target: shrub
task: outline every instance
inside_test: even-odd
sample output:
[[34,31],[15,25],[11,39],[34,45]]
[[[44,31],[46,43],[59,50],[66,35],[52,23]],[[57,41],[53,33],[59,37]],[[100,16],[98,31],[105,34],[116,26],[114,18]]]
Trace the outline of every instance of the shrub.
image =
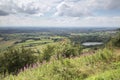
[[45,49],[43,49],[41,54],[40,55],[39,61],[42,62],[43,62],[43,60],[49,61],[51,58],[55,59],[68,58],[77,56],[81,54],[82,48],[81,47],[77,45],[73,45],[69,43],[70,44],[62,44],[48,45],[47,46]]
[[20,69],[27,65],[29,65],[36,62],[37,61],[37,57],[34,55],[32,54],[35,52],[30,49],[26,49],[22,47],[23,48],[15,49],[9,49],[3,53],[0,57],[0,73],[7,73],[5,72],[16,74],[18,71]]
[[69,57],[73,57],[77,56],[81,54],[82,48],[81,47],[77,45],[77,46],[70,44],[68,46],[67,44],[63,50],[62,55],[62,56],[68,58]]
[[120,47],[120,30],[117,34],[112,40],[113,45],[117,47]]
[[108,62],[110,62],[110,59],[112,62],[113,57],[114,59],[113,52],[112,51],[106,48],[105,48],[101,50],[98,50],[96,53],[96,54],[91,55],[87,56],[83,59],[85,59],[85,62],[83,63],[93,64],[99,61]]
[[43,51],[43,52],[42,56],[43,60],[49,61],[51,57],[54,53],[55,46],[47,45],[47,46]]

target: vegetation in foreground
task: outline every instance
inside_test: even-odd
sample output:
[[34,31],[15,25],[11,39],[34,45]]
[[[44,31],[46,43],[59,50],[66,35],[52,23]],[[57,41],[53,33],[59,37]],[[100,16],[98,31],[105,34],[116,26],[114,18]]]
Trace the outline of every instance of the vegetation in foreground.
[[[3,64],[2,62],[5,61],[5,65],[1,65],[0,67],[1,73],[1,79],[4,80],[119,80],[120,78],[120,48],[119,50],[120,39],[119,32],[118,35],[111,40],[106,46],[105,48],[100,48],[97,50],[93,51],[93,53],[91,54],[83,55],[83,49],[81,46],[74,44],[73,44],[67,40],[62,41],[58,43],[56,43],[52,45],[45,45],[47,46],[43,49],[37,52],[37,53],[29,49],[23,49],[25,48],[19,49],[12,49],[14,50],[9,49],[9,50],[4,52],[4,54],[1,54],[0,62]],[[17,66],[15,65],[18,63],[19,63]],[[13,66],[13,69],[10,68]]]
[[17,76],[13,75],[10,75],[3,79],[6,80],[118,80],[120,77],[120,73],[119,75],[120,69],[120,64],[119,59],[120,61],[120,55],[117,55],[116,57],[116,53],[111,53],[113,52],[107,49],[103,49],[96,52],[95,54],[87,56],[83,56],[75,58],[68,58],[57,60],[52,60],[49,62],[44,63],[40,64],[39,62],[36,67],[32,68],[25,69],[25,71],[21,71]]

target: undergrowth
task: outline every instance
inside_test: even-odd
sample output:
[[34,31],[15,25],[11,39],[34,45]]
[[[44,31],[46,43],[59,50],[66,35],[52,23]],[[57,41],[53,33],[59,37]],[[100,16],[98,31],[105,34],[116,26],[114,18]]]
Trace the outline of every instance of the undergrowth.
[[120,69],[119,56],[117,56],[111,51],[105,48],[106,49],[100,50],[98,50],[95,54],[84,56],[73,58],[65,58],[57,60],[54,59],[49,62],[48,62],[41,64],[35,68],[29,68],[24,71],[21,71],[17,76],[13,75],[10,75],[3,79],[6,80],[116,80],[120,78],[119,72],[120,74]]

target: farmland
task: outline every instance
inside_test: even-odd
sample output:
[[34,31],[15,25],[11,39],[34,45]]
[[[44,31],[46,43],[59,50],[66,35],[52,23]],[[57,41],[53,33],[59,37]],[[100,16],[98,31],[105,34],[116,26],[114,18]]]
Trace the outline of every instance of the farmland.
[[[97,41],[98,42],[102,42],[106,43],[106,42],[111,39],[110,38],[111,35],[115,35],[115,33],[110,32],[109,28],[108,31],[103,31],[105,32],[99,31],[98,32],[96,31],[100,29],[96,29],[93,31],[89,31],[89,29],[84,30],[84,28],[82,29],[80,28],[76,29],[76,28],[72,31],[70,27],[70,29],[62,28],[59,29],[55,28],[54,27],[52,31],[50,27],[50,29],[44,28],[33,29],[33,31],[31,30],[32,28],[29,29],[29,28],[25,31],[24,29],[14,28],[9,30],[11,31],[7,31],[7,29],[3,29],[5,28],[1,29],[0,34],[1,32],[0,37],[0,50],[5,49],[9,47],[14,47],[12,46],[18,47],[22,46],[29,47],[39,47],[39,46],[47,44],[61,41],[66,38],[66,39],[70,39],[72,42],[77,43],[89,42],[93,42]],[[83,29],[84,31],[84,32],[82,31]],[[113,32],[115,32],[114,30]]]

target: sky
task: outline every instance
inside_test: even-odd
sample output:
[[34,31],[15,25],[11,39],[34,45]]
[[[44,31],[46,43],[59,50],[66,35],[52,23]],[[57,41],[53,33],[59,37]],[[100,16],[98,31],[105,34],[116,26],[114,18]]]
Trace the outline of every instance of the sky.
[[58,26],[69,27],[86,27],[90,26],[91,27],[120,27],[120,0],[0,0],[0,26],[24,26],[22,27],[29,26],[37,26],[37,27],[41,26],[54,27]]

